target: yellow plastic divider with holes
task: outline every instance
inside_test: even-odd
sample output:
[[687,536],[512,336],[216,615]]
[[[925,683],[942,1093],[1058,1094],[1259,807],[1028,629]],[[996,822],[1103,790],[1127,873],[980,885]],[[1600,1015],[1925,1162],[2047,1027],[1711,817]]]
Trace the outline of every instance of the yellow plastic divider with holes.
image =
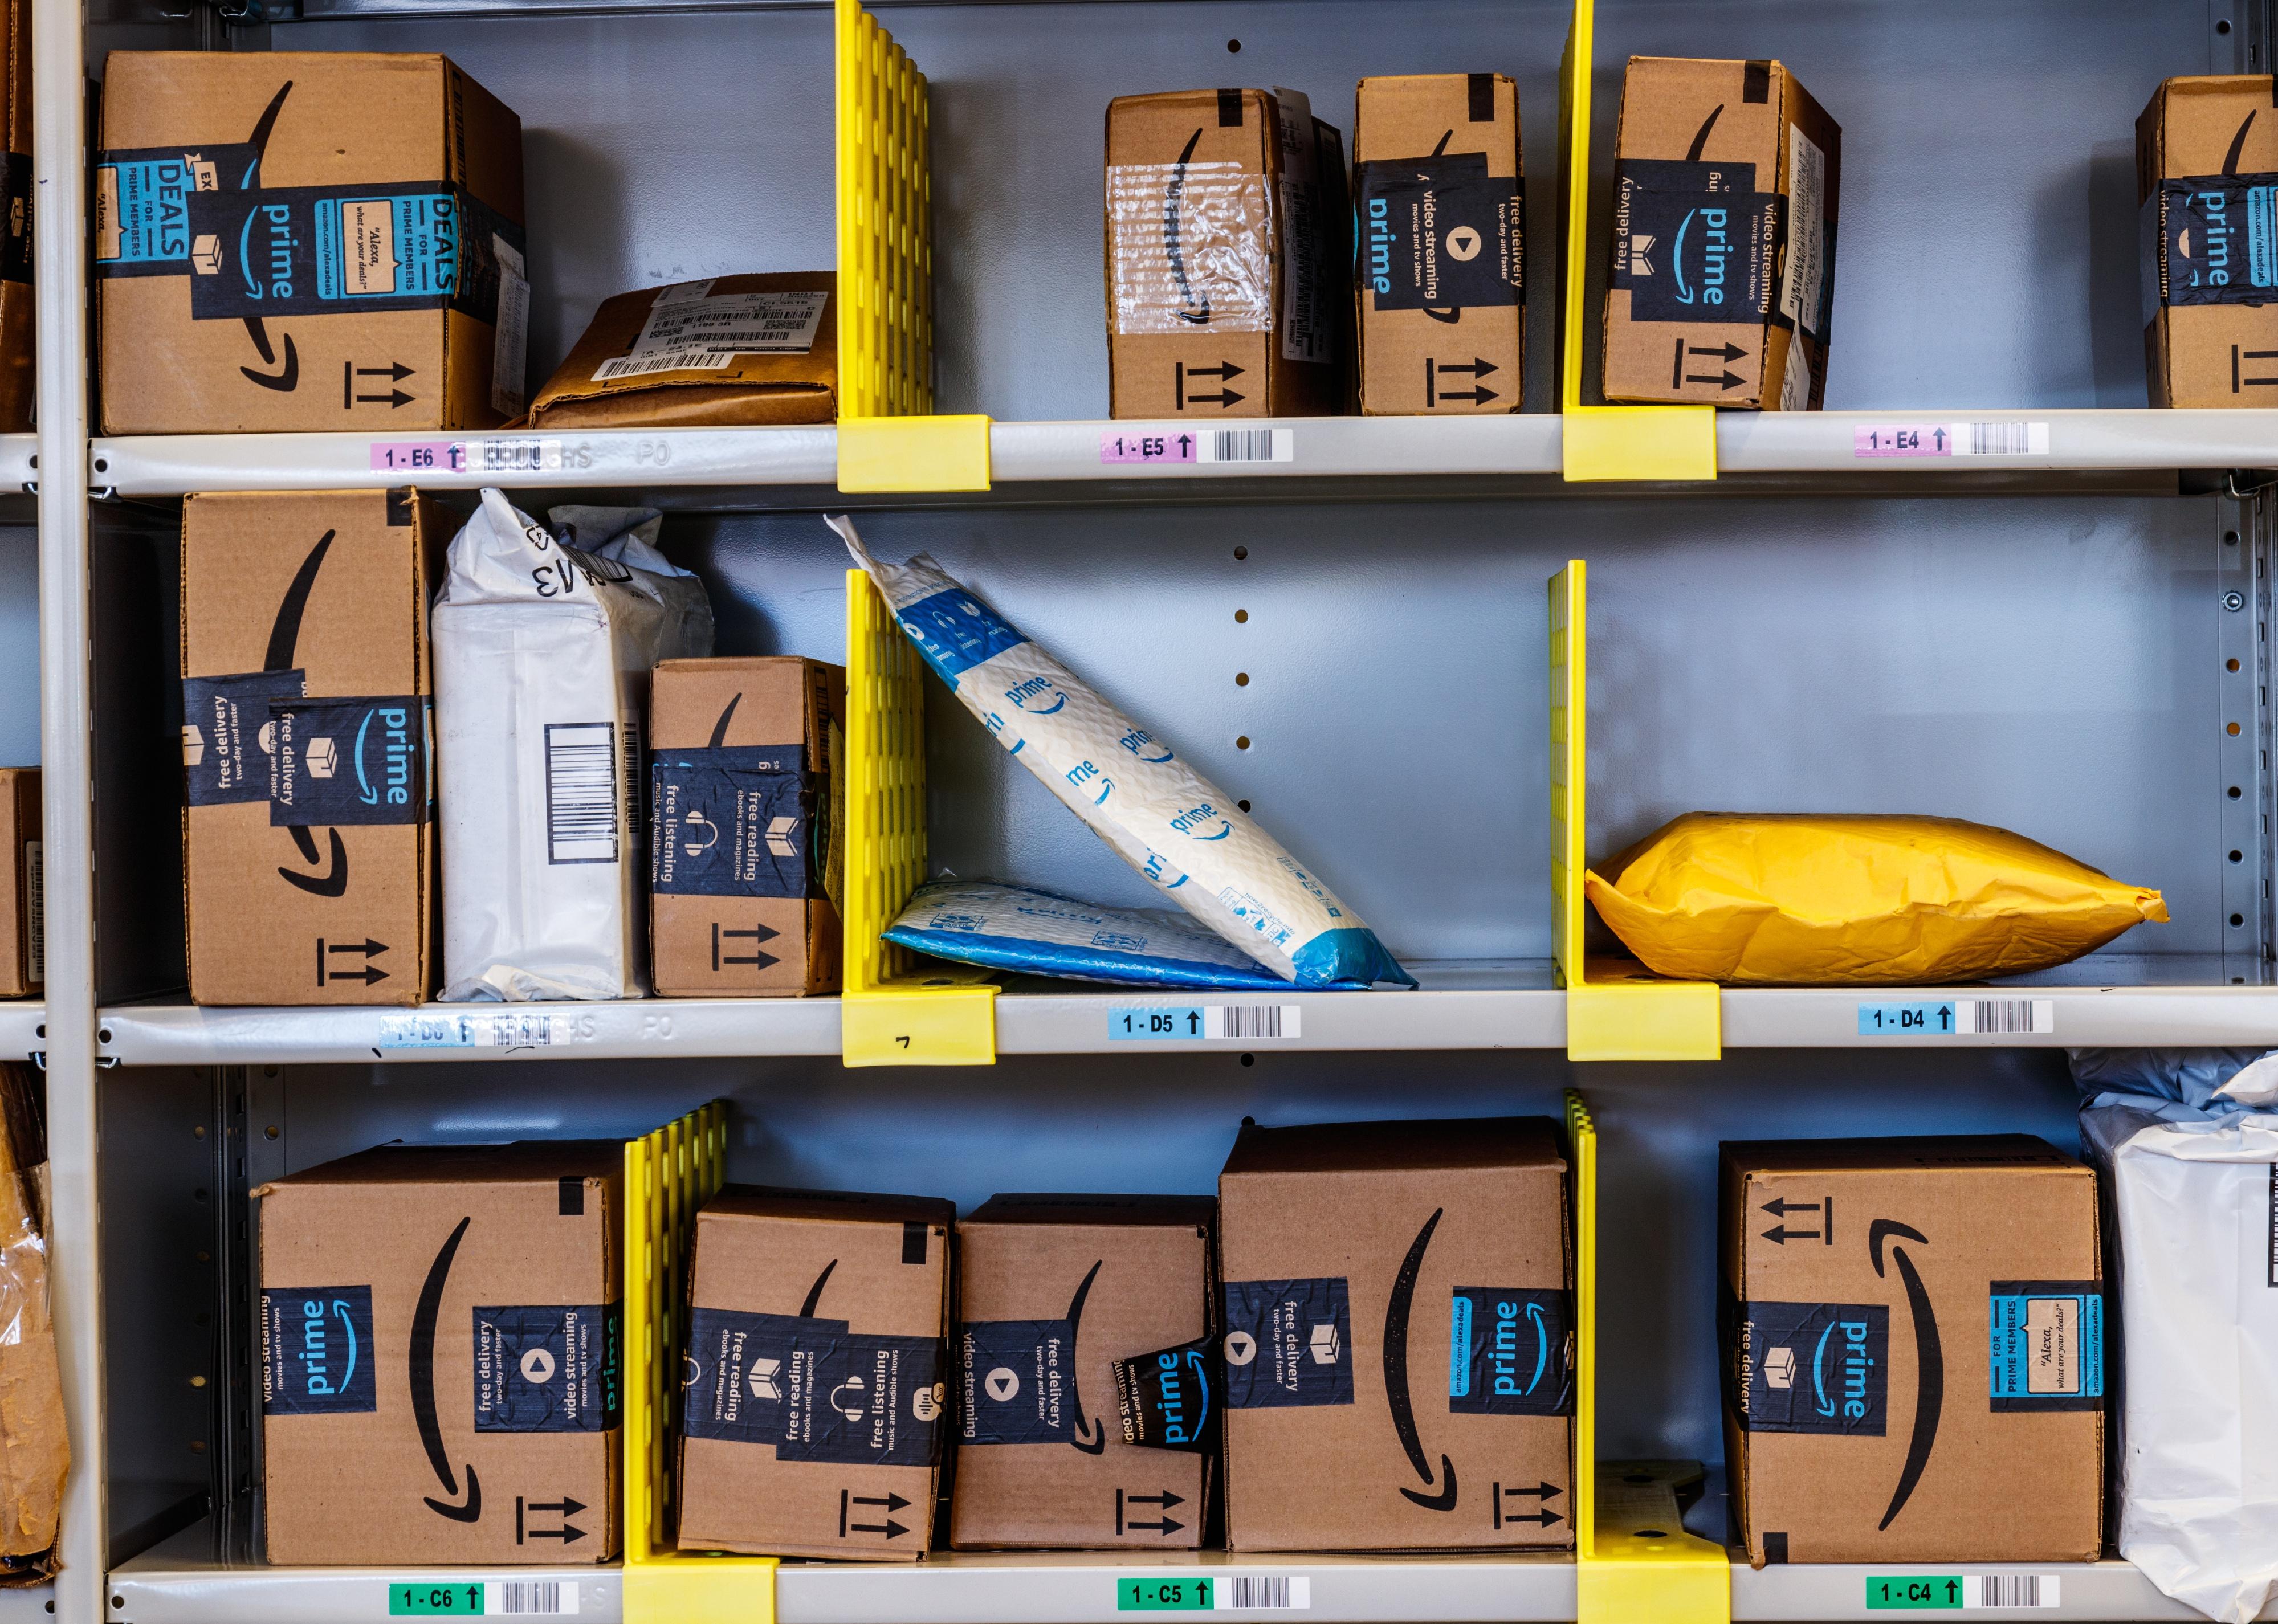
[[1561,72],[1561,151],[1566,208],[1564,273],[1563,285],[1562,423],[1563,477],[1569,481],[1653,480],[1706,480],[1716,477],[1716,408],[1706,406],[1609,406],[1583,404],[1584,339],[1587,321],[1586,268],[1593,243],[1588,230],[1594,0],[1576,0]]
[[978,416],[932,416],[932,322],[929,122],[926,79],[887,32],[854,0],[836,0],[836,181],[840,416],[837,435],[837,485],[845,492],[982,491],[990,488],[989,418]]
[[727,1107],[716,1101],[624,1147],[624,1275],[623,1371],[623,1615],[626,1624],[774,1624],[776,1559],[680,1552],[673,1548],[669,1503],[676,1478],[669,1424],[685,1346],[688,1276],[696,1211],[723,1181]]
[[1587,1561],[1591,1551],[1596,1505],[1595,1460],[1597,1241],[1597,1135],[1594,1118],[1580,1094],[1570,1089],[1564,1094],[1564,1117],[1568,1132],[1574,1253],[1575,1374],[1570,1511],[1576,1537],[1578,1561]]
[[994,987],[979,970],[930,962],[919,972],[913,954],[881,938],[924,876],[927,856],[922,669],[919,657],[868,575],[857,568],[847,572],[847,705],[842,1058],[847,1066],[906,1064],[989,1064],[996,1060]]
[[1586,956],[1583,878],[1587,864],[1587,715],[1586,564],[1573,560],[1549,582],[1550,748],[1554,951],[1565,996],[1568,1055],[1571,1060],[1715,1060],[1721,1056],[1721,990],[1714,984],[1667,981],[1653,977],[1632,959]]

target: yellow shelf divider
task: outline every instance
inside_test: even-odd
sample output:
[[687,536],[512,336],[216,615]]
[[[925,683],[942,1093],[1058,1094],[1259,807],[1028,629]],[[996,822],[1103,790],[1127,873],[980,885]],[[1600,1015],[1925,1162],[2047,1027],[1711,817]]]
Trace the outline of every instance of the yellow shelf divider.
[[727,1107],[717,1100],[625,1146],[623,1436],[623,1617],[627,1624],[774,1624],[776,1559],[681,1552],[674,1548],[670,1503],[675,1478],[669,1411],[685,1348],[688,1278],[696,1211],[723,1181]]
[[1705,406],[1586,406],[1582,400],[1589,229],[1590,145],[1594,0],[1576,0],[1561,70],[1561,153],[1566,212],[1562,306],[1561,399],[1563,477],[1568,481],[1712,481],[1717,474],[1715,408]]
[[929,127],[926,80],[905,51],[856,0],[836,0],[835,100],[838,379],[837,486],[842,492],[987,491],[990,484],[989,418],[979,416],[931,416],[933,370]]
[[865,571],[847,571],[847,705],[842,1058],[846,1066],[994,1064],[994,985],[983,971],[931,962],[921,972],[911,952],[882,937],[924,876],[927,856],[922,675],[920,660]]
[[1663,981],[1628,959],[1586,957],[1583,877],[1587,865],[1586,776],[1587,592],[1586,563],[1571,560],[1549,583],[1550,751],[1553,923],[1556,964],[1565,994],[1568,1056],[1576,1061],[1716,1060],[1721,1057],[1721,991],[1715,984]]

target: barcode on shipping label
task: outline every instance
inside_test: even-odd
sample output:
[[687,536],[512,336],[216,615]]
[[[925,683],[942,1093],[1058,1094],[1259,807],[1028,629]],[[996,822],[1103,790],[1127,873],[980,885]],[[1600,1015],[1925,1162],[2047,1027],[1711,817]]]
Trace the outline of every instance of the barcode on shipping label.
[[1294,429],[1260,429],[1206,430],[1199,436],[1196,461],[1209,463],[1265,463],[1294,461]]
[[1966,1610],[2031,1609],[2055,1609],[2060,1607],[2059,1574],[1980,1574],[1964,1575]]
[[511,1012],[452,1013],[428,1012],[380,1016],[376,1048],[383,1049],[456,1048],[516,1048],[552,1047],[570,1042],[578,1034],[575,1018],[566,1013]]
[[577,1584],[560,1581],[506,1581],[484,1583],[485,1614],[534,1616],[574,1616],[579,1613]]
[[1283,1610],[1310,1610],[1310,1577],[1303,1575],[1257,1575],[1237,1574],[1220,1578],[1213,1587],[1213,1611]]
[[696,349],[609,358],[602,362],[593,372],[593,381],[605,382],[622,378],[670,371],[724,370],[734,362],[735,352]]
[[1988,1035],[2045,1035],[2053,1032],[2053,999],[2009,998],[1955,999],[1955,1029],[1964,1034]]
[[26,842],[27,917],[25,924],[28,981],[45,982],[43,842],[36,841]]
[[545,733],[548,864],[609,864],[618,861],[618,826],[616,736],[613,722],[547,724]]

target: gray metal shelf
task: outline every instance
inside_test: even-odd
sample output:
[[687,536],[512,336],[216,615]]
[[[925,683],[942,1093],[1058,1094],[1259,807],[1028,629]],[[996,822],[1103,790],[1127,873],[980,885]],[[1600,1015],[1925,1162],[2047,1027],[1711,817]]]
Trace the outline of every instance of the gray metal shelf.
[[[822,428],[620,430],[449,435],[409,433],[172,436],[95,440],[93,483],[128,496],[173,496],[197,491],[381,488],[413,483],[432,487],[834,487],[837,431]],[[1812,476],[1816,487],[1841,491],[1854,484],[1936,489],[1956,481],[2052,482],[2055,476],[2247,469],[2278,466],[2278,410],[2167,411],[2117,409],[1722,414],[1717,423],[1720,470],[1729,477]],[[1229,480],[1559,479],[1563,420],[1541,414],[1467,418],[1344,417],[1250,420],[1215,427],[1273,431],[1276,461],[1202,461],[1189,446],[1179,461],[1117,461],[1117,441],[1209,436],[1213,426],[1183,422],[998,422],[990,426],[992,477],[997,484],[1196,488]],[[1970,425],[2022,425],[2024,453],[1969,454]],[[1916,430],[1924,455],[1879,455],[1862,437]],[[12,476],[5,445],[0,445],[0,485]]]
[[36,999],[0,1001],[0,1060],[22,1060],[44,1051],[46,1009],[44,1002]]

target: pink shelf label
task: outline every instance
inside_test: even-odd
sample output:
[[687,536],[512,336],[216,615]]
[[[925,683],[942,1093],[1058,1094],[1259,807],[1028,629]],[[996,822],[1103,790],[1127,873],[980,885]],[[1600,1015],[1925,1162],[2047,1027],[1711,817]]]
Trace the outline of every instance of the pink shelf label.
[[464,444],[448,440],[394,440],[371,442],[370,449],[371,471],[414,474],[438,471],[457,472],[465,469]]
[[1854,426],[1854,458],[1946,457],[1954,455],[1955,438],[1952,425],[1942,423],[1877,424]]
[[1158,433],[1124,431],[1108,431],[1101,432],[1099,461],[1104,464],[1145,463],[1194,463],[1197,459],[1198,433],[1189,431]]

